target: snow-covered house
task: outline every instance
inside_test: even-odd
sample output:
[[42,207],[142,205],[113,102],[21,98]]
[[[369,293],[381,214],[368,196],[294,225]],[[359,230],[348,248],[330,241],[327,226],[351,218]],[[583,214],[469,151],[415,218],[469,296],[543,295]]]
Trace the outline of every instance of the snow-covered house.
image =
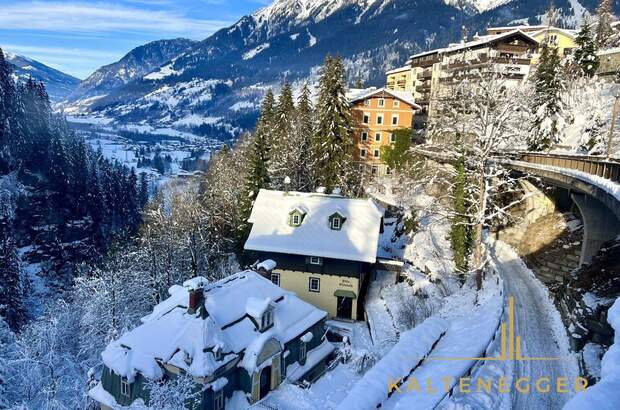
[[261,399],[285,380],[292,382],[303,380],[313,381],[325,371],[326,360],[335,348],[325,337],[324,323],[327,313],[299,299],[296,295],[277,286],[254,271],[244,271],[210,284],[203,278],[196,278],[170,288],[170,297],[156,306],[151,314],[143,318],[141,325],[109,344],[102,354],[104,367],[101,380],[88,394],[105,408],[126,406],[139,399],[148,402],[147,380],[170,380],[180,374],[192,375],[197,391],[202,391],[198,408],[219,410],[224,408],[235,392],[240,392],[251,403]]
[[303,299],[328,312],[330,316],[348,319],[362,318],[362,305],[369,276],[376,262],[379,238],[382,228],[383,211],[370,199],[349,199],[338,195],[260,190],[256,198],[249,221],[253,225],[244,249],[256,253],[261,260],[269,259],[276,262],[277,267],[270,272],[272,282],[299,295]]

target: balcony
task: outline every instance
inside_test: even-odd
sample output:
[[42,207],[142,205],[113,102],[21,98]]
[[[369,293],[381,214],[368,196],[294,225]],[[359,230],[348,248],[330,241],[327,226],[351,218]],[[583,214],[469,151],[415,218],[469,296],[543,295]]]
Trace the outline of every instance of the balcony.
[[420,80],[427,80],[431,78],[432,76],[432,70],[428,69],[426,71],[425,69],[422,73],[418,74],[417,79]]
[[419,93],[425,93],[430,91],[431,89],[431,84],[429,83],[425,83],[427,84],[420,85],[415,87],[415,91]]

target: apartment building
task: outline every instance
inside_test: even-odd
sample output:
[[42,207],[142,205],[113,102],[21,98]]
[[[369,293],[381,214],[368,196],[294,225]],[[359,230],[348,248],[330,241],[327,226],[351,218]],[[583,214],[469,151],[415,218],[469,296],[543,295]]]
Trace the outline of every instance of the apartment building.
[[417,54],[410,57],[405,66],[388,72],[386,88],[391,91],[412,93],[415,103],[422,107],[414,121],[414,128],[425,128],[427,120],[436,114],[436,100],[450,94],[454,85],[467,78],[471,79],[478,78],[481,73],[502,72],[509,83],[520,84],[529,76],[533,60],[541,43],[531,34],[540,32],[544,27],[535,27],[536,31],[528,29],[526,33],[520,29],[505,30],[501,28],[489,29],[489,35],[477,36],[471,41],[451,44],[447,47]]
[[539,42],[539,47],[536,54],[533,58],[532,64],[538,64],[538,55],[540,55],[542,45],[547,44],[556,48],[558,53],[561,57],[570,57],[577,46],[575,40],[578,33],[574,30],[564,29],[552,26],[539,25],[537,26],[524,26],[502,27],[492,27],[487,29],[487,35],[497,35],[516,30],[522,31],[535,39]]
[[414,113],[422,108],[415,101],[411,91],[396,91],[383,88],[379,89],[370,88],[368,89],[352,89],[347,96],[352,107],[352,113],[355,125],[354,144],[355,142],[354,160],[359,164],[360,168],[372,174],[383,175],[389,172],[388,168],[381,158],[382,147],[395,143],[394,129],[412,128]]

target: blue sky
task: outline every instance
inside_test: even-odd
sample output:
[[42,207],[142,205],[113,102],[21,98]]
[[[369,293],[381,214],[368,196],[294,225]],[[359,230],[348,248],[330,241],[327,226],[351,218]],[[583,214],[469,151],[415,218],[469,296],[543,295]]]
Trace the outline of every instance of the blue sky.
[[153,40],[181,37],[202,40],[215,31],[233,23],[241,17],[269,4],[272,0],[113,0],[91,1],[32,1],[0,0],[0,48],[33,58],[59,70],[83,79],[99,67],[116,61],[133,48]]

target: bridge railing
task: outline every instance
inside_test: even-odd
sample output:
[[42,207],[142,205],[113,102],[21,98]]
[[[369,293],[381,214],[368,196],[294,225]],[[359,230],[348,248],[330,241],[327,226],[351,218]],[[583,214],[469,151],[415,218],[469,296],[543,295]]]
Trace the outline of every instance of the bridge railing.
[[514,159],[530,163],[535,164],[571,169],[598,176],[616,182],[620,182],[620,160],[616,159],[612,159],[608,160],[604,157],[563,154],[552,154],[528,152],[514,153]]

